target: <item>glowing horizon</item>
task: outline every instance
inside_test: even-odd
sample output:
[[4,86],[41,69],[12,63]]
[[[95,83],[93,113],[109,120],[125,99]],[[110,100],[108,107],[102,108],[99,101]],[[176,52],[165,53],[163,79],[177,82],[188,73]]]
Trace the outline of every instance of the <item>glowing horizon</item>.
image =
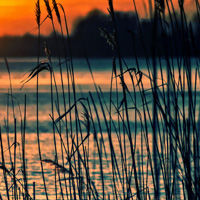
[[[33,34],[37,34],[37,26],[35,20],[35,12],[34,14],[36,0],[28,0],[30,1],[22,0],[17,0],[19,1],[13,0],[6,1],[4,0],[0,0],[0,36],[9,35],[23,35],[27,33]],[[98,9],[108,14],[107,7],[108,9],[108,1],[97,0],[93,1],[85,0],[79,1],[81,0],[75,0],[67,2],[61,0],[57,0],[57,2],[62,4],[65,10],[67,17],[69,29],[71,32],[74,20],[79,17],[83,17],[87,15],[87,13],[94,9]],[[114,0],[114,6],[115,10],[122,11],[134,11],[134,6],[132,0]],[[41,34],[46,35],[50,34],[52,31],[52,27],[50,21],[46,21],[42,26],[41,30]],[[145,7],[143,2],[147,2],[147,0],[142,1],[136,0],[137,9],[141,17],[145,17]],[[44,19],[47,14],[45,6],[43,1],[41,1],[41,13],[42,11],[41,19]],[[192,2],[189,0],[185,0],[185,7],[186,11],[191,10],[192,6]],[[174,6],[177,7],[178,3],[174,0]],[[148,2],[147,5],[147,12],[148,10]],[[50,5],[52,1],[50,0]]]

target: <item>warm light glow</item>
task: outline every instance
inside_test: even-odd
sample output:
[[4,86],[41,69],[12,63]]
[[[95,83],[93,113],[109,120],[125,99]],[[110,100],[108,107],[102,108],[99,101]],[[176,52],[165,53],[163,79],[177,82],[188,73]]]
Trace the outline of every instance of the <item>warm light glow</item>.
[[14,0],[11,0],[7,1],[0,1],[0,6],[11,6],[22,5],[26,3],[26,0],[17,0],[19,1]]
[[[5,35],[22,35],[26,33],[37,34],[36,27],[35,16],[35,12],[34,14],[36,0],[17,0],[19,1],[13,0],[0,0],[0,36]],[[90,11],[95,8],[102,10],[104,12],[108,13],[107,9],[108,7],[108,1],[96,0],[92,1],[88,0],[75,0],[71,1],[57,0],[57,2],[63,5],[65,9],[68,21],[69,28],[71,31],[73,22],[78,16],[84,16]],[[128,11],[134,11],[134,6],[132,0],[114,0],[114,6],[115,10]],[[136,0],[137,9],[141,17],[145,17],[145,7],[142,0]],[[52,32],[51,23],[45,22],[42,27],[41,33],[46,35]],[[195,8],[194,1],[186,0],[185,3],[185,10],[191,13],[193,8]],[[44,6],[44,2],[41,0],[42,19],[44,19],[46,15],[46,10]],[[178,1],[174,1],[174,5],[177,9]],[[146,8],[148,13],[148,3],[146,3]],[[51,0],[50,3],[51,5]]]

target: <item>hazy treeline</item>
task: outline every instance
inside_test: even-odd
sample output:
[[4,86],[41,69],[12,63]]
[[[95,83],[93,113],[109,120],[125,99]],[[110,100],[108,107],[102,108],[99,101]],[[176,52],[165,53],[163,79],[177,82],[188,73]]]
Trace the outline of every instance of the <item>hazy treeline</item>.
[[[183,39],[179,34],[179,29],[182,28],[178,13],[176,17],[178,20],[173,24],[169,23],[166,16],[165,27],[161,27],[159,21],[156,24],[156,40],[152,41],[155,21],[148,19],[141,19],[140,24],[144,40],[143,45],[140,35],[136,16],[134,12],[116,12],[116,20],[118,29],[118,33],[122,56],[129,57],[134,56],[134,47],[136,50],[137,56],[144,56],[145,51],[150,56],[154,45],[159,48],[160,55],[164,55],[163,37],[166,37],[162,35],[162,28],[166,29],[168,33],[167,37],[168,37],[169,44],[175,43],[180,47]],[[112,23],[110,19],[110,16],[98,10],[90,11],[87,16],[83,18],[78,18],[74,23],[73,29],[70,38],[73,57],[84,57],[86,53],[89,57],[109,57],[113,55],[112,48],[108,47],[113,44],[111,44],[108,37],[112,38],[113,34],[113,30]],[[23,36],[8,36],[0,37],[0,56],[37,56],[37,37],[30,34],[26,34]],[[50,34],[49,36],[41,36],[41,46],[40,48],[41,56],[45,56],[44,49],[44,43],[46,42],[53,56],[56,56],[56,52],[54,34]],[[197,21],[196,16],[193,16],[190,23],[192,28],[193,36],[192,40],[194,40],[196,47],[200,46],[200,41],[198,36],[200,32],[200,28],[195,21]],[[58,32],[58,38],[60,51],[62,54],[63,42],[61,37]],[[168,54],[174,55],[176,50],[172,48]],[[178,48],[176,54],[181,54],[182,49]],[[192,46],[190,51],[194,54],[194,49]],[[66,38],[66,46],[69,46]],[[196,53],[199,49],[195,49]],[[174,33],[172,34],[173,29]]]

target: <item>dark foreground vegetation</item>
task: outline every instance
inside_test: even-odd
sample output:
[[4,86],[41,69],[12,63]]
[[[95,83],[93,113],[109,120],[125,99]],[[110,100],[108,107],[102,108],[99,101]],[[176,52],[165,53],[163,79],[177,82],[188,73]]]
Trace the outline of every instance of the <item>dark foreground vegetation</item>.
[[[109,16],[113,30],[109,30],[105,23],[100,30],[101,38],[107,42],[108,47],[102,47],[105,53],[109,47],[112,53],[113,59],[109,101],[105,101],[103,92],[93,79],[99,106],[98,107],[93,94],[89,92],[87,97],[77,99],[77,94],[75,85],[72,50],[79,47],[69,36],[67,26],[67,19],[59,17],[64,14],[64,8],[53,0],[53,11],[48,0],[44,0],[48,14],[48,19],[52,22],[54,43],[53,48],[58,56],[59,66],[52,66],[51,57],[50,41],[46,41],[45,52],[49,62],[40,62],[41,51],[40,47],[43,39],[40,35],[41,22],[40,15],[40,5],[38,0],[36,6],[36,19],[38,26],[38,64],[24,81],[24,85],[31,79],[36,79],[36,90],[37,124],[35,128],[37,135],[39,160],[41,165],[41,172],[44,188],[45,199],[52,199],[46,186],[46,179],[48,175],[44,173],[45,162],[51,164],[55,171],[55,198],[66,199],[166,199],[200,199],[200,160],[199,141],[200,127],[198,94],[199,74],[199,50],[198,39],[192,23],[188,22],[184,7],[184,0],[179,0],[179,18],[174,10],[173,1],[154,0],[155,7],[151,10],[152,16],[148,34],[144,28],[144,24],[138,19],[137,6],[133,0],[135,11],[132,23],[128,21],[127,28],[130,37],[127,41],[126,37],[121,33],[119,23],[119,13],[114,12],[113,1],[109,0],[108,5]],[[10,163],[5,163],[4,149],[0,133],[1,158],[1,166],[6,192],[6,197],[0,197],[10,199],[38,199],[34,189],[38,186],[28,187],[25,158],[27,147],[25,142],[28,138],[26,132],[26,101],[25,99],[23,115],[21,121],[21,129],[22,141],[18,141],[15,133],[15,142],[9,146],[14,147],[14,152],[10,152]],[[52,134],[54,138],[55,158],[43,159],[41,150],[39,128],[40,124],[38,110],[39,98],[38,94],[40,73],[45,70],[50,72],[51,104]],[[92,78],[92,67],[87,56],[92,48],[90,41],[91,35],[84,35],[90,20],[89,15],[86,21],[81,21],[73,33],[79,43],[79,37],[84,37],[84,47],[79,48],[80,54],[85,55]],[[100,182],[96,185],[92,176],[89,157],[91,148],[95,148],[97,153]],[[129,46],[136,62],[135,66],[131,68],[125,64],[123,46]],[[111,162],[110,173],[110,182],[111,192],[108,192],[105,186],[107,180],[103,166],[103,162]],[[60,71],[62,104],[58,94],[58,87],[54,74],[55,67],[59,67]],[[17,142],[21,142],[21,169],[16,169],[16,152],[18,148]],[[137,60],[142,54],[145,59],[145,64],[148,74],[143,73]],[[200,23],[199,1],[195,0],[196,8],[197,24]],[[61,36],[57,35],[54,26],[56,19],[61,26]],[[55,137],[60,136],[61,157],[58,157],[58,148]],[[64,86],[63,81],[63,68],[67,71],[68,84]],[[117,144],[121,150],[117,154],[113,141],[113,137],[117,138]],[[9,122],[8,118],[5,122],[7,129],[7,138],[9,143]],[[143,80],[148,78],[149,88],[144,88]],[[93,136],[94,147],[87,141]],[[133,86],[128,87],[126,83],[129,78]],[[13,109],[14,123],[16,126],[15,109]],[[62,34],[64,29],[68,33],[66,37]],[[12,89],[10,87],[10,96],[13,101]],[[62,54],[65,58],[64,62],[60,60]],[[102,131],[102,127],[106,127],[106,132]],[[93,17],[102,14],[97,12]],[[136,33],[133,24],[138,28]],[[168,13],[167,21],[164,13]],[[51,14],[56,12],[56,18]],[[66,39],[68,45],[63,45]],[[196,62],[191,62],[193,56]],[[79,35],[80,30],[85,32]],[[56,112],[59,117],[54,117]],[[10,64],[6,62],[8,69]],[[138,134],[140,139],[136,141]],[[106,140],[109,145],[105,146]],[[18,178],[20,174],[22,178]]]

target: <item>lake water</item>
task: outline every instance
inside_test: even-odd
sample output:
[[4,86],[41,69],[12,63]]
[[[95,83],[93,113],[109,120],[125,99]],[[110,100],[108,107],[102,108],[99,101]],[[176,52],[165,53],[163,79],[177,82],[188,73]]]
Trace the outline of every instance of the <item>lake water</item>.
[[[32,197],[33,186],[33,182],[35,182],[36,199],[46,199],[43,183],[38,151],[36,121],[36,76],[21,89],[22,81],[27,77],[31,70],[36,66],[37,58],[9,58],[8,62],[11,74],[12,93],[13,99],[7,93],[11,93],[9,77],[4,60],[0,60],[0,121],[6,167],[10,170],[12,166],[10,160],[9,150],[10,148],[12,156],[14,155],[14,123],[13,114],[16,119],[17,141],[19,144],[17,147],[16,158],[17,166],[16,171],[18,180],[22,177],[21,171],[22,155],[21,120],[24,121],[25,98],[26,94],[26,118],[25,141],[25,156],[27,171],[29,193]],[[99,119],[101,122],[101,131],[98,125],[98,120],[91,100],[92,113],[96,130],[92,129],[84,144],[88,154],[88,167],[92,183],[100,195],[98,198],[101,199],[103,195],[102,179],[100,167],[100,162],[96,142],[94,137],[95,131],[101,149],[101,153],[104,181],[104,185],[106,198],[114,199],[113,175],[115,176],[118,198],[124,199],[123,193],[126,193],[127,186],[123,184],[126,180],[124,173],[125,169],[121,159],[121,151],[126,153],[126,168],[129,177],[133,176],[131,171],[132,163],[130,144],[125,140],[128,140],[127,135],[120,135],[121,141],[117,136],[114,130],[111,137],[118,167],[112,165],[112,155],[107,128],[101,108],[98,96],[95,91],[95,87],[85,59],[76,59],[73,61],[76,87],[76,98],[90,98],[89,91],[93,98],[99,114]],[[55,142],[52,130],[52,120],[50,116],[52,113],[51,106],[50,73],[47,71],[42,71],[39,75],[39,125],[41,152],[42,159],[55,160],[55,143],[56,142],[58,154],[58,164],[67,163],[67,157],[62,147],[59,134],[55,133]],[[95,83],[100,86],[103,92],[101,96],[109,108],[110,96],[110,89],[112,70],[112,59],[91,59],[90,62],[94,77]],[[64,194],[64,199],[70,199],[70,190],[73,186],[66,185],[64,179],[69,174],[55,173],[54,167],[51,167],[47,161],[44,165],[44,172],[49,199],[62,199],[61,190]],[[130,114],[130,126],[133,136],[132,141],[135,146],[137,156],[143,155],[143,172],[148,183],[143,183],[144,185],[148,185],[148,193],[153,199],[153,185],[147,160],[147,150],[142,146],[144,138],[141,135],[140,117]],[[144,88],[146,92],[146,98],[149,105],[149,112],[152,116],[152,103],[151,86],[145,60],[139,59],[140,69],[144,74],[142,80]],[[53,63],[55,78],[59,93],[60,114],[64,114],[63,99],[61,91],[61,84],[58,64],[56,59],[53,59]],[[76,128],[75,110],[72,113],[72,127],[67,127],[73,131],[74,139],[79,145],[81,138],[87,137],[86,129],[83,128],[81,134]],[[63,77],[65,89],[67,109],[69,108],[68,89],[67,84],[68,80],[65,67],[63,67]],[[111,115],[116,128],[123,127],[123,122],[118,123],[118,114],[112,105]],[[0,192],[3,199],[6,198],[6,192],[2,169],[1,176]],[[127,86],[131,92],[132,98],[134,96],[131,79],[126,72],[125,81]],[[76,154],[73,161],[74,165],[80,166],[82,177],[85,178],[84,169]],[[142,110],[143,107],[138,87],[136,87],[136,99],[138,108]],[[67,144],[66,132],[66,128],[61,120],[61,133],[64,143]],[[137,67],[134,59],[126,59],[126,63],[129,68]],[[77,108],[81,119],[84,123],[84,110],[80,103]],[[57,101],[54,87],[54,105],[55,113],[54,120],[60,116],[56,111]],[[118,77],[118,101],[121,102],[123,97]],[[160,183],[161,199],[164,198],[164,187],[162,177]],[[136,192],[134,181],[131,181],[131,189],[132,195],[136,198],[135,192]],[[148,138],[150,147],[152,150],[152,135],[150,130]],[[166,81],[166,66],[163,60],[163,77]],[[130,96],[128,96],[128,107],[133,107],[133,102]],[[117,105],[117,100],[115,92],[113,92],[112,102]],[[86,185],[83,185],[83,199],[87,196]],[[162,85],[161,74],[158,72],[158,85]],[[178,186],[179,196],[183,199],[182,191]],[[9,143],[11,147],[9,148],[6,131],[9,133]],[[113,91],[116,90],[115,81],[114,77],[113,86]],[[178,78],[178,73],[176,68],[174,77]],[[58,181],[59,175],[62,181],[60,186]],[[141,188],[144,180],[140,176]],[[80,153],[84,154],[84,150],[81,146]],[[109,122],[110,117],[107,112],[106,117]],[[116,174],[112,174],[114,166]],[[9,121],[9,131],[6,126]],[[138,81],[134,77],[135,85]],[[139,157],[137,163],[142,162]],[[199,85],[197,85],[197,92],[200,88]],[[200,100],[197,94],[197,102]],[[69,143],[69,149],[73,147]],[[119,172],[122,177],[118,177]],[[143,113],[141,119],[144,119]],[[115,126],[111,125],[113,130]],[[70,167],[66,165],[67,170]],[[151,122],[147,121],[147,125]],[[116,73],[119,74],[119,69]],[[62,155],[64,158],[62,162]],[[13,184],[9,182],[10,186]],[[105,104],[104,109],[106,110]],[[104,144],[102,143],[103,138]]]

